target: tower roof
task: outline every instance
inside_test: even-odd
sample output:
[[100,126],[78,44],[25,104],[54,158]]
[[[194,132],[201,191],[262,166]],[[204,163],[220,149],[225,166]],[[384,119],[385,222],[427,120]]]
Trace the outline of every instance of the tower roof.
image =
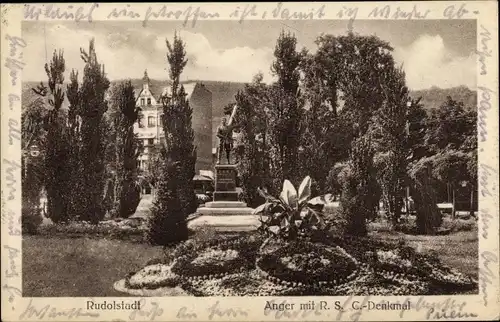
[[149,83],[150,81],[149,77],[148,76],[147,70],[144,71],[143,83]]

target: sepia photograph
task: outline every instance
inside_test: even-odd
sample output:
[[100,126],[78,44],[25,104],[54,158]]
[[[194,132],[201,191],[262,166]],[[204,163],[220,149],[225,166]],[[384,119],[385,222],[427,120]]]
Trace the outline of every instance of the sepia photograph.
[[242,24],[220,20],[198,21],[194,27],[171,21],[151,21],[146,28],[137,21],[25,21],[21,23],[24,46],[22,89],[22,296],[33,297],[189,296],[268,296],[447,295],[478,294],[478,239],[477,24],[475,20],[385,20],[247,21]]

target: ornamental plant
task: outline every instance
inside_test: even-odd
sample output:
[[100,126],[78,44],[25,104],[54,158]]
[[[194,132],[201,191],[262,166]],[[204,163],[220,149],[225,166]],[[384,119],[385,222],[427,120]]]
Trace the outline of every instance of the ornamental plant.
[[302,182],[298,190],[298,192],[289,180],[284,180],[282,191],[279,198],[275,198],[264,190],[259,188],[258,191],[261,196],[265,198],[266,202],[255,209],[254,214],[260,216],[259,220],[261,224],[259,231],[271,238],[275,238],[287,240],[293,240],[299,237],[311,237],[314,233],[324,231],[329,228],[329,224],[324,221],[323,214],[323,210],[324,206],[331,195],[327,195],[321,196],[311,199],[311,178],[308,175]]

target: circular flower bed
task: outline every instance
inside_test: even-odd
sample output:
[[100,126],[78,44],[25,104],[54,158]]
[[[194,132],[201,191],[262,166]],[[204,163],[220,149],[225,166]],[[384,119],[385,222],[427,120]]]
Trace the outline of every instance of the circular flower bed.
[[196,296],[274,296],[297,295],[301,295],[302,294],[297,287],[294,287],[276,283],[262,278],[257,271],[252,270],[235,274],[227,275],[221,278],[215,279],[204,279],[192,280],[185,282],[182,286],[183,289]]
[[207,246],[204,248],[196,248],[179,256],[173,263],[171,271],[184,277],[199,277],[204,279],[209,278],[219,278],[230,273],[236,273],[253,268],[254,263],[248,253],[252,248],[250,244],[239,240],[228,241],[218,244]]
[[331,296],[354,295],[412,295],[457,294],[477,289],[477,281],[442,264],[438,257],[417,252],[412,248],[400,243],[381,242],[367,238],[355,238],[331,239],[320,242],[313,242],[303,239],[291,242],[273,241],[262,246],[262,239],[254,235],[222,240],[213,239],[201,243],[196,240],[188,241],[169,251],[167,256],[159,262],[151,263],[141,270],[125,278],[125,287],[132,291],[179,287],[189,294],[197,296],[272,296],[327,295]]
[[171,271],[171,266],[162,264],[156,264],[154,265],[150,265],[131,275],[126,279],[126,286],[133,289],[143,288],[152,289],[162,287],[174,287],[178,285],[181,280],[180,276],[176,274]]
[[356,274],[358,266],[356,260],[339,247],[331,247],[314,243],[302,241],[297,241],[285,244],[277,249],[273,252],[263,252],[257,262],[258,268],[264,276],[273,281],[280,282],[290,286],[315,285],[337,285],[345,282],[353,278]]
[[422,270],[426,272],[425,277],[431,284],[433,287],[433,293],[445,290],[445,291],[453,293],[458,292],[461,290],[469,290],[477,288],[477,282],[470,277],[442,264],[438,259],[428,256],[419,264]]

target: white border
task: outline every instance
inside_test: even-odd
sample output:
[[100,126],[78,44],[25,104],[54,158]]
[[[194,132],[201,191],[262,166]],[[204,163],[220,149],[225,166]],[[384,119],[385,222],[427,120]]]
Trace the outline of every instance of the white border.
[[[9,177],[7,161],[20,164],[20,141],[14,138],[9,145],[9,123],[11,136],[20,125],[21,103],[14,101],[9,107],[9,94],[21,96],[21,71],[17,84],[13,85],[5,64],[11,53],[6,39],[7,35],[21,37],[21,21],[25,19],[22,4],[1,6],[1,91],[2,217],[2,321],[19,321],[22,313],[31,308],[37,311],[46,310],[44,316],[25,315],[23,320],[78,321],[132,321],[153,320],[158,321],[191,320],[195,321],[224,320],[249,321],[292,320],[305,321],[360,320],[400,320],[405,321],[426,320],[430,306],[441,307],[452,301],[457,305],[463,304],[461,318],[451,318],[453,309],[447,309],[444,319],[481,320],[497,319],[500,309],[498,252],[499,248],[498,177],[498,21],[497,5],[495,1],[427,2],[330,3],[284,3],[281,8],[294,12],[323,12],[324,16],[315,15],[314,19],[332,20],[365,19],[392,20],[398,10],[406,12],[418,11],[426,17],[413,15],[411,19],[478,19],[478,51],[482,51],[484,35],[480,34],[484,27],[492,35],[487,47],[492,53],[486,58],[487,74],[483,75],[479,64],[477,72],[479,119],[479,188],[479,253],[480,295],[408,297],[416,306],[402,315],[396,311],[371,311],[358,314],[354,312],[323,311],[321,315],[304,315],[302,311],[266,315],[263,310],[267,300],[292,303],[304,303],[310,300],[321,300],[346,302],[357,300],[361,302],[368,299],[376,301],[399,299],[394,296],[352,297],[304,297],[282,298],[257,297],[235,298],[195,298],[189,297],[143,298],[144,310],[133,313],[129,311],[94,311],[98,316],[79,316],[86,311],[86,302],[90,298],[22,298],[18,292],[22,290],[21,276],[6,277],[6,269],[13,265],[19,273],[22,269],[22,237],[15,232],[20,231],[21,201],[20,169],[16,168]],[[138,17],[120,17],[121,21],[132,20],[143,21],[148,12],[159,12],[165,4],[167,11],[181,11],[179,20],[183,21],[188,16],[188,24],[193,22],[195,15],[197,20],[234,20],[237,24],[241,18],[230,15],[239,7],[240,15],[243,9],[255,7],[255,16],[249,15],[244,20],[282,19],[273,15],[277,3],[260,3],[122,4],[111,3],[101,4],[81,4],[74,4],[75,8],[82,7],[82,12],[88,12],[93,5],[92,17],[94,21],[114,19],[108,17],[114,8],[126,8],[130,12],[134,12]],[[387,18],[370,16],[373,9],[386,7],[392,12]],[[208,308],[218,305],[219,314],[211,317]],[[120,300],[131,301],[135,298],[94,298],[94,300]],[[53,8],[67,9],[69,4],[57,3]],[[42,12],[38,20],[58,20],[45,17]],[[164,16],[156,20],[177,20]],[[43,4],[29,4],[38,8],[43,8]],[[209,17],[201,12],[213,14]]]

